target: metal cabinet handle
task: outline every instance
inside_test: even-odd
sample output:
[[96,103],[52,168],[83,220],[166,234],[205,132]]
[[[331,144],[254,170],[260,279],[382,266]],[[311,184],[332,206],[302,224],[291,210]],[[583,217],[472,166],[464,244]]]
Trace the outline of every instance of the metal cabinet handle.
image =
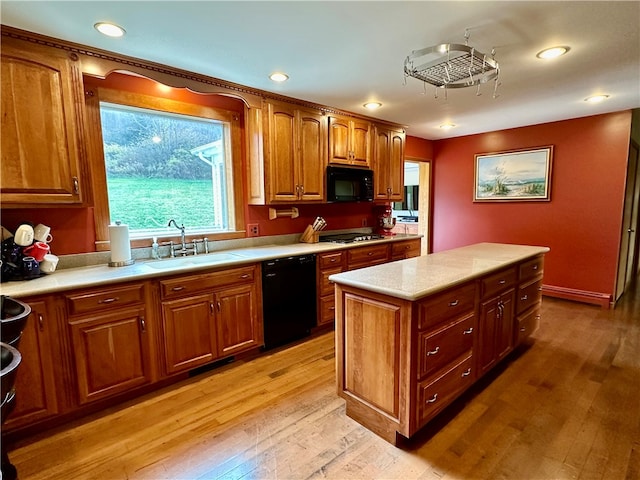
[[331,311],[334,311],[335,309],[335,307],[329,307],[330,312]]
[[220,301],[217,301],[216,303],[218,312],[222,311],[221,310],[221,305]]
[[434,349],[436,350],[431,351],[427,351],[427,356],[429,356],[437,354],[439,351],[439,346],[438,346]]
[[331,258],[330,261],[332,263],[336,262],[338,260],[335,258]]
[[271,277],[275,277],[277,275],[274,273],[268,273],[264,276],[271,278]]
[[525,294],[522,298],[521,296],[521,301],[526,301],[528,299],[528,295]]
[[119,297],[112,297],[110,298],[102,299],[98,301],[98,304],[109,304],[115,302],[119,300]]
[[239,278],[245,279],[250,277],[250,275],[248,274],[244,274]]
[[448,303],[449,307],[454,307],[458,305],[459,304],[459,300],[457,299],[454,301]]
[[39,328],[42,332],[44,329],[44,319],[42,314],[38,314],[38,320]]
[[146,325],[144,316],[140,316],[142,317],[139,317],[140,324],[142,333],[145,333],[146,331]]
[[426,403],[434,403],[437,399],[438,394],[436,394],[438,393],[434,394],[432,398],[427,400],[426,399]]
[[471,327],[468,329],[463,331],[464,336],[465,335],[470,334],[473,332],[473,327]]
[[79,182],[78,177],[74,176],[72,177],[73,187],[74,194],[78,195],[79,193]]
[[538,265],[533,265],[532,269],[535,270],[539,269],[538,268]]
[[368,252],[367,256],[368,255],[369,256],[373,255],[373,252]]
[[174,288],[173,286],[171,290],[176,292],[179,291],[183,290],[186,288],[183,286],[175,286]]
[[506,282],[506,280],[504,279],[500,280],[499,283],[500,285],[504,285]]
[[468,368],[466,371],[461,374],[461,377],[465,377],[470,375],[471,373],[471,368]]
[[526,332],[526,327],[521,327],[520,330],[520,332]]

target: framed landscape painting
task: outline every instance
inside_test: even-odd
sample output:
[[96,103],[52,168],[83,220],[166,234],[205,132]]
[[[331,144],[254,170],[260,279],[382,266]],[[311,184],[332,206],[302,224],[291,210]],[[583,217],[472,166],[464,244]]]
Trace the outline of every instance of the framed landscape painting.
[[474,202],[536,201],[550,201],[550,194],[553,146],[546,146],[533,149],[475,155],[475,173]]

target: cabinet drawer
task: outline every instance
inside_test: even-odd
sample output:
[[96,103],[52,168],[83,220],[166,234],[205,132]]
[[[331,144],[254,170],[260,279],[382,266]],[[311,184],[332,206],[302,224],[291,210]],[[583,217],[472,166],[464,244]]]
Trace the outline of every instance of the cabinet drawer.
[[393,260],[400,259],[409,258],[413,257],[420,256],[421,245],[419,240],[412,240],[408,241],[398,242],[391,244],[391,255]]
[[424,376],[433,374],[445,366],[464,353],[471,350],[473,346],[475,318],[474,313],[471,313],[454,323],[433,332],[420,334],[419,347],[419,364],[418,379],[423,378]]
[[428,327],[434,326],[446,320],[452,320],[459,316],[466,314],[474,309],[476,289],[475,284],[472,282],[436,295],[419,303],[419,329],[424,329]]
[[335,297],[332,295],[320,297],[320,317],[317,324],[323,324],[335,321]]
[[515,344],[518,345],[538,329],[540,321],[540,307],[537,308],[533,308],[522,315],[517,317],[516,335]]
[[522,263],[519,267],[519,277],[520,281],[537,276],[543,273],[544,261],[544,256],[541,255],[531,260]]
[[319,295],[321,296],[333,294],[335,290],[333,283],[328,280],[328,276],[339,273],[343,270],[340,266],[336,268],[323,270],[320,274],[319,291]]
[[486,298],[515,285],[517,278],[517,271],[515,267],[513,268],[509,268],[483,278],[481,281],[481,294],[482,298]]
[[472,356],[469,355],[454,365],[442,375],[432,380],[424,382],[418,385],[418,411],[419,427],[423,424],[446,406],[456,397],[458,393],[470,387],[473,382],[474,376],[472,361]]
[[217,287],[242,283],[249,283],[254,281],[256,272],[256,265],[253,266],[230,269],[217,272],[194,276],[188,276],[165,280],[160,281],[161,293],[163,298],[172,298],[195,292],[208,290]]
[[351,269],[367,266],[383,263],[388,260],[388,245],[378,245],[378,246],[355,248],[347,251],[348,267]]
[[538,277],[520,286],[518,290],[517,305],[517,314],[523,312],[541,301],[542,277]]
[[111,288],[104,290],[98,290],[66,296],[66,301],[69,314],[74,315],[111,309],[129,305],[144,303],[144,284],[136,284],[115,288]]
[[344,257],[344,252],[341,251],[339,252],[326,253],[318,255],[318,264],[321,269],[327,268],[331,268],[342,265]]

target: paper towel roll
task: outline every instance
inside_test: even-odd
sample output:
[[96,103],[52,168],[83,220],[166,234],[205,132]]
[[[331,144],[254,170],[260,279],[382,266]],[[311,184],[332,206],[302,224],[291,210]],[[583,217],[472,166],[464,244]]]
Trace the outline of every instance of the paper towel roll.
[[131,253],[128,225],[119,223],[117,220],[116,224],[109,225],[109,231],[111,254],[111,259],[110,266],[122,266],[132,264]]

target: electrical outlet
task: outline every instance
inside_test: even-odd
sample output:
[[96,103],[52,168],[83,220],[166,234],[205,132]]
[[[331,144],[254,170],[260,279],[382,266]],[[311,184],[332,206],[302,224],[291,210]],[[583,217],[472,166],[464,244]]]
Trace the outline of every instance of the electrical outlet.
[[362,219],[361,225],[362,227],[366,227],[368,222],[367,223],[367,219],[366,217]]
[[249,224],[247,225],[248,231],[248,236],[251,237],[255,237],[259,236],[259,224],[255,223],[256,224]]

